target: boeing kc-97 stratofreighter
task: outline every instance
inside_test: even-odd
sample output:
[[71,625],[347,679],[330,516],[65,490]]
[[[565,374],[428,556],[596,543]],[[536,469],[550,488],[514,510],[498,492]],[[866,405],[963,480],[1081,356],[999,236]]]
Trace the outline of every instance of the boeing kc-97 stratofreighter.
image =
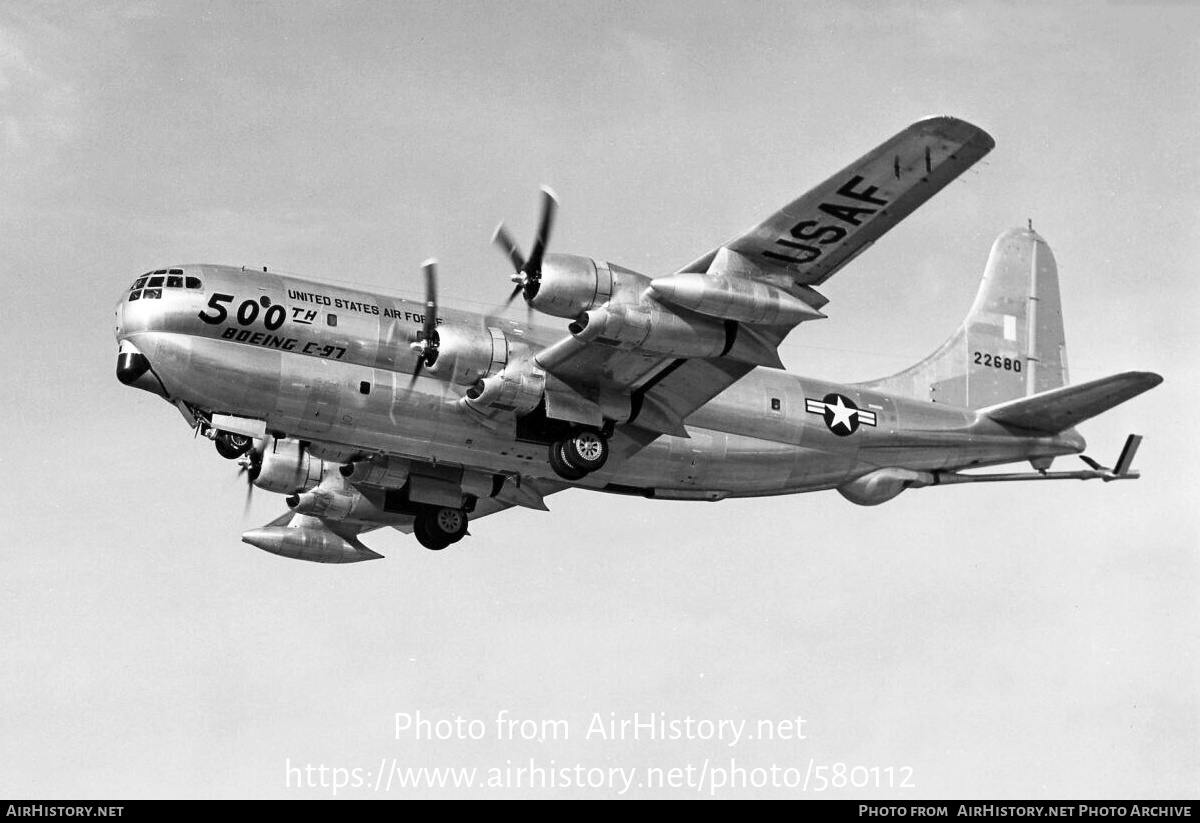
[[[916,122],[762,222],[671,274],[649,276],[589,257],[546,253],[557,200],[544,188],[539,229],[527,257],[502,225],[494,237],[514,270],[511,301],[521,294],[530,309],[526,321],[440,307],[433,262],[424,265],[425,303],[280,274],[220,265],[178,265],[138,276],[116,307],[119,381],[164,397],[225,457],[239,461],[253,485],[286,495],[288,513],[243,535],[244,542],[282,556],[333,564],[381,557],[359,540],[363,532],[390,525],[435,551],[463,539],[472,521],[515,505],[544,510],[546,496],[569,487],[659,499],[704,501],[836,489],[854,504],[877,505],[909,488],[986,481],[1135,478],[1130,466],[1141,437],[1131,435],[1113,469],[1083,456],[1084,440],[1073,427],[1161,383],[1158,374],[1131,372],[1069,386],[1056,264],[1047,243],[1030,228],[1007,231],[994,243],[975,302],[961,327],[931,356],[892,377],[845,386],[785,372],[776,348],[796,325],[823,317],[821,284],[993,148],[989,134],[959,118],[937,117]],[[1079,453],[1089,468],[1050,472],[1054,457]],[[1024,461],[1030,471],[989,474],[971,470]],[[566,321],[564,325],[532,322],[536,312]]]

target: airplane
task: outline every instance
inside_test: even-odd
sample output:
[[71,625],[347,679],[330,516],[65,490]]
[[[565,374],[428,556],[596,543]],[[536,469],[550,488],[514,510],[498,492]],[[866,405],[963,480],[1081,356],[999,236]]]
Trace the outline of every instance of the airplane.
[[[932,354],[896,375],[843,385],[787,373],[777,347],[797,325],[822,318],[827,300],[817,288],[995,147],[989,133],[961,119],[943,116],[919,120],[756,225],[671,273],[646,275],[607,261],[547,251],[558,200],[543,188],[539,226],[527,257],[502,223],[493,238],[513,270],[510,304],[521,295],[529,313],[523,323],[512,311],[485,315],[439,304],[435,261],[423,265],[425,302],[267,271],[208,264],[171,265],[138,276],[116,305],[117,378],[165,399],[226,458],[237,461],[251,486],[286,495],[286,514],[241,536],[244,542],[279,556],[325,563],[350,563],[383,557],[360,541],[363,533],[388,526],[413,535],[427,549],[440,550],[463,539],[476,520],[515,506],[546,510],[546,497],[569,488],[670,500],[708,501],[835,489],[852,504],[878,505],[909,489],[977,482],[1136,479],[1131,465],[1142,437],[1132,434],[1112,469],[1082,454],[1086,443],[1074,426],[1160,384],[1159,374],[1132,371],[1071,386],[1068,376],[1056,263],[1048,245],[1030,226],[1004,231],[991,248],[977,297],[960,328]],[[1080,454],[1087,469],[1049,471],[1054,458]],[[988,472],[979,469],[1028,461],[1030,471]]]

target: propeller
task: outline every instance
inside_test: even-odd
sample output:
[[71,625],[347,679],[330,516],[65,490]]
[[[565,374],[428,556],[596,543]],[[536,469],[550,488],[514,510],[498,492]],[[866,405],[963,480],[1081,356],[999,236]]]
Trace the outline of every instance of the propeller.
[[437,317],[436,260],[431,258],[422,265],[425,284],[425,309],[421,335],[419,339],[410,343],[410,347],[417,353],[417,359],[414,365],[410,386],[416,379],[424,368],[430,367],[436,362],[438,355],[439,338],[437,330]]
[[257,448],[253,447],[236,460],[239,468],[237,477],[241,478],[244,474],[246,478],[247,491],[243,511],[243,518],[248,516],[254,488],[254,481],[258,476],[261,470],[262,458],[261,452]]
[[533,299],[539,290],[543,260],[552,227],[557,205],[556,194],[548,187],[544,185],[541,189],[542,196],[541,213],[538,231],[529,257],[525,259],[517,244],[503,223],[498,225],[492,241],[506,254],[515,272],[511,279],[516,285],[504,306],[511,304],[518,294],[522,294],[527,303]]

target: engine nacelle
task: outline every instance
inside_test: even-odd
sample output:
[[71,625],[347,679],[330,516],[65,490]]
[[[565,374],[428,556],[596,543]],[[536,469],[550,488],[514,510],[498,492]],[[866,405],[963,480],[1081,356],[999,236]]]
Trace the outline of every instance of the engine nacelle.
[[655,279],[650,284],[651,291],[657,298],[705,315],[755,324],[792,324],[824,317],[821,312],[778,286],[752,278],[694,273],[681,273]]
[[714,357],[729,353],[734,343],[737,329],[736,325],[693,313],[682,314],[664,310],[653,303],[607,305],[585,312],[569,325],[570,331],[578,340],[681,357]]
[[508,361],[510,352],[509,341],[500,328],[474,328],[450,325],[444,325],[437,328],[438,344],[436,349],[437,355],[427,372],[439,378],[461,385],[471,385],[483,378],[501,371]]
[[613,273],[609,266],[586,257],[563,254],[547,254],[542,262],[541,274],[529,302],[532,307],[547,314],[572,320],[589,309],[602,305],[610,300],[613,293]]
[[368,459],[346,464],[339,469],[340,475],[352,483],[369,485],[385,488],[401,488],[408,480],[411,469],[411,462],[402,458],[377,455]]
[[317,485],[323,476],[325,463],[307,453],[297,439],[270,439],[264,449],[256,471],[251,477],[254,485],[273,492],[288,494],[304,491]]
[[374,519],[373,516],[380,514],[379,510],[364,497],[358,490],[346,483],[335,485],[323,484],[302,493],[289,496],[286,501],[287,505],[299,514],[321,517],[327,520],[340,521],[353,516],[357,519]]
[[468,390],[462,402],[479,412],[504,411],[522,415],[532,411],[540,403],[545,391],[545,373],[531,363],[526,362],[481,380]]

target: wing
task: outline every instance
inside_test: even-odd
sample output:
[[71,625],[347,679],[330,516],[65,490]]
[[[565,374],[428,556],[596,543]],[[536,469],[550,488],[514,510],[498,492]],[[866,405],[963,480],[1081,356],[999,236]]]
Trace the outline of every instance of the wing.
[[[405,516],[390,516],[386,522],[337,520],[291,512],[287,512],[264,526],[242,534],[242,541],[273,554],[289,558],[332,564],[352,563],[382,558],[380,554],[365,546],[358,538],[362,534],[388,525],[405,533],[413,533],[413,518]],[[469,517],[471,522],[518,505],[545,510],[544,497],[567,487],[565,483],[521,478],[519,482],[507,482],[497,496],[479,501]]]
[[[512,478],[506,482],[497,496],[479,500],[469,515],[469,521],[473,523],[482,518],[518,506],[545,511],[549,509],[544,502],[545,497],[567,488],[569,484],[541,479],[535,480],[521,476],[518,483],[514,483]],[[404,533],[410,534],[414,531],[412,519],[406,517],[404,522],[387,524]]]
[[913,124],[754,227],[681,269],[681,273],[708,272],[723,248],[748,260],[754,273],[786,275],[796,286],[814,286],[823,282],[995,147],[993,139],[982,129],[953,117],[932,117]]
[[[623,312],[616,326],[623,335],[632,324],[639,332],[631,338],[607,331],[590,336],[578,331],[541,351],[534,358],[547,373],[546,400],[550,417],[597,426],[602,418],[616,419],[606,398],[622,398],[616,407],[628,415],[623,421],[653,432],[687,436],[683,420],[756,366],[782,367],[776,348],[798,323],[823,317],[819,310],[828,301],[812,287],[820,284],[987,153],[995,145],[988,133],[962,120],[940,116],[915,123],[752,228],[667,277],[648,278],[608,264],[614,275],[612,299],[601,316],[612,326],[612,313]],[[710,350],[695,350],[706,334],[718,338]],[[655,322],[665,330],[655,341]],[[619,283],[634,284],[621,294]]]

